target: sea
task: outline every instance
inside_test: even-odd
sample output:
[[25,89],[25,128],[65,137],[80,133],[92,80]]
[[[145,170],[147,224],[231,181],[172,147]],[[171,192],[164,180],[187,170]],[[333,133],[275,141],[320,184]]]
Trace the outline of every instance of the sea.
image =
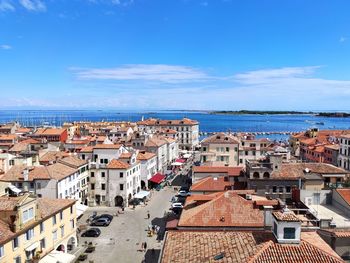
[[[185,117],[199,121],[200,125],[200,130],[202,133],[223,132],[254,132],[263,133],[257,136],[267,137],[273,140],[285,140],[290,136],[282,133],[299,132],[310,128],[329,129],[350,129],[350,118],[325,117],[321,117],[310,114],[298,114],[268,115],[246,114],[239,115],[219,114],[212,114],[202,111],[129,111],[111,110],[0,110],[0,123],[7,123],[13,121],[17,121],[26,126],[39,126],[43,125],[60,126],[65,122],[82,121],[129,121],[133,122],[148,118],[171,119],[180,119]],[[278,132],[283,134],[268,134]]]

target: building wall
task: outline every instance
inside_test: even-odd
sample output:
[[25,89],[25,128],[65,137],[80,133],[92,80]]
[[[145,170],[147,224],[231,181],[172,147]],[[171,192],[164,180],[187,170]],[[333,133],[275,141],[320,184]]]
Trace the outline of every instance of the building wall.
[[336,190],[333,190],[332,193],[332,205],[339,209],[340,210],[349,217],[350,217],[350,205],[346,203],[346,202],[339,194]]
[[148,160],[142,161],[140,162],[141,172],[141,180],[143,180],[147,187],[148,181],[157,171],[157,158],[156,156]]
[[201,150],[201,162],[204,163],[209,163],[213,166],[235,166],[239,165],[238,152],[238,144],[221,144],[207,143],[202,145]]
[[[57,223],[53,225],[52,217],[50,217],[43,222],[44,226],[44,231],[40,232],[40,224],[37,224],[34,228],[34,236],[30,240],[26,240],[26,235],[25,233],[18,235],[19,241],[19,247],[14,249],[13,250],[12,240],[11,240],[4,244],[0,244],[4,246],[4,256],[0,258],[0,262],[14,262],[14,259],[19,256],[21,258],[21,262],[25,262],[26,256],[25,249],[30,246],[34,244],[38,244],[38,246],[35,250],[35,254],[38,250],[43,252],[39,254],[41,258],[53,250],[58,248],[62,243],[67,250],[67,244],[69,239],[74,239],[77,245],[76,230],[76,215],[75,204],[73,207],[73,213],[70,212],[70,208],[65,209],[63,212],[63,220],[60,220],[59,212],[56,216]],[[41,249],[40,244],[40,240],[45,239],[46,248]],[[55,241],[53,238],[53,232],[57,230],[57,238]],[[61,234],[61,226],[64,226],[64,230],[63,237]],[[72,225],[71,220],[74,220],[74,228]]]

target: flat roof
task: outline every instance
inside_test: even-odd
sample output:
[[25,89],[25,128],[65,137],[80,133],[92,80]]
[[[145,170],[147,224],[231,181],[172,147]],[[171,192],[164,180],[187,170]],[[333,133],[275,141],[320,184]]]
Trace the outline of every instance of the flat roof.
[[314,214],[315,214],[318,219],[332,219],[332,221],[336,223],[336,227],[339,228],[346,228],[350,227],[350,217],[349,217],[340,210],[331,205],[309,205],[309,208],[315,212]]

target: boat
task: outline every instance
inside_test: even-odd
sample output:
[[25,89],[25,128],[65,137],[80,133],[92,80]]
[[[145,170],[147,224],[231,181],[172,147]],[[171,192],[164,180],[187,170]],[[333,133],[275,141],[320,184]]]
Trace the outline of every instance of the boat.
[[316,125],[325,125],[325,123],[323,122],[316,122]]

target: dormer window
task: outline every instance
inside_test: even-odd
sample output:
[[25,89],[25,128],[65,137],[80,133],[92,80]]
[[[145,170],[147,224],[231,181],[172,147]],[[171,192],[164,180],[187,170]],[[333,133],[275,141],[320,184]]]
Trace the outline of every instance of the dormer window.
[[295,230],[296,232],[295,228],[287,227],[285,227],[284,230],[284,239],[295,239]]

